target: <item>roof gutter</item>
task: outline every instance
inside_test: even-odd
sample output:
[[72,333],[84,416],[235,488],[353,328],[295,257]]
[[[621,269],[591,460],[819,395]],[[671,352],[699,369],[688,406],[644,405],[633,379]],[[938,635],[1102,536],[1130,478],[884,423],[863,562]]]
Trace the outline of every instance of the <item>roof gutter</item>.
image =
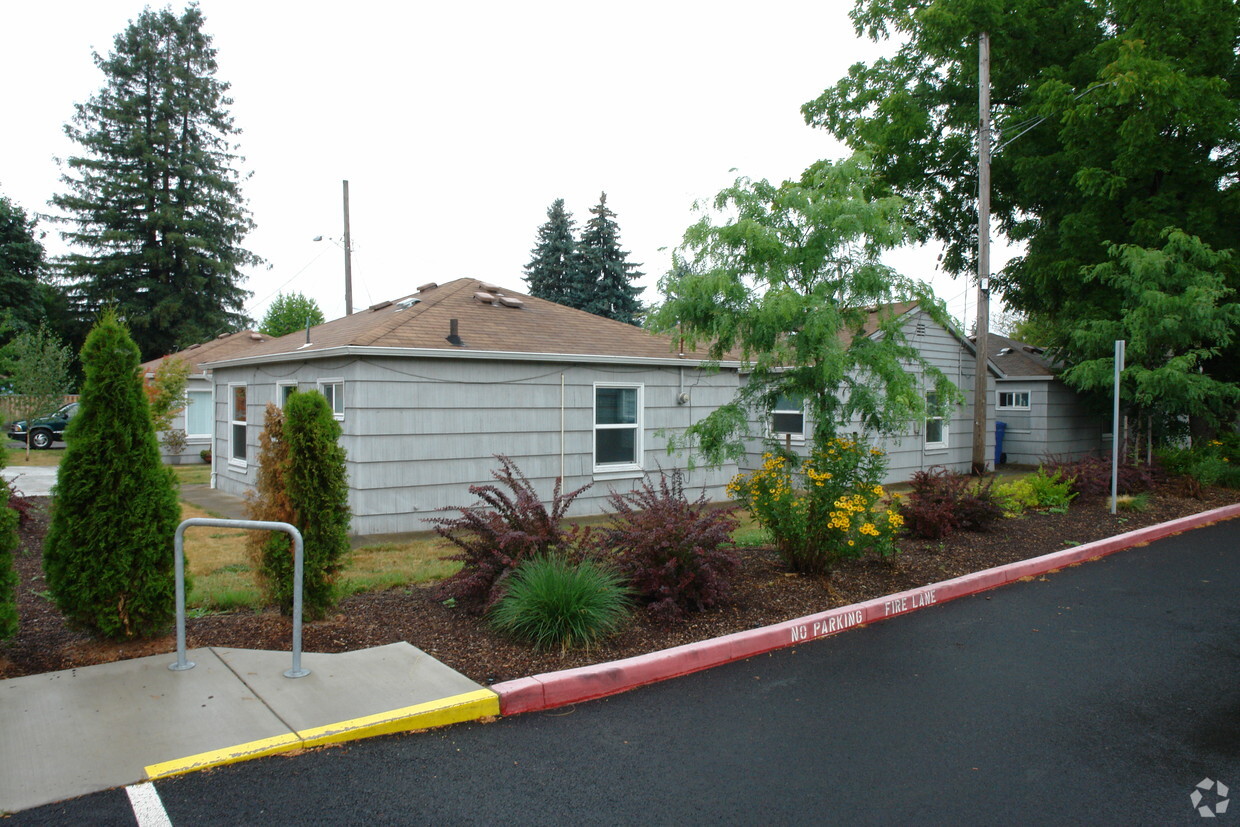
[[705,360],[690,360],[670,355],[666,357],[633,357],[593,354],[537,353],[448,349],[375,347],[369,346],[342,346],[318,350],[259,355],[202,363],[207,370],[338,357],[403,357],[491,360],[624,365],[675,366],[716,364],[722,368],[740,368],[740,361],[722,361],[715,363]]

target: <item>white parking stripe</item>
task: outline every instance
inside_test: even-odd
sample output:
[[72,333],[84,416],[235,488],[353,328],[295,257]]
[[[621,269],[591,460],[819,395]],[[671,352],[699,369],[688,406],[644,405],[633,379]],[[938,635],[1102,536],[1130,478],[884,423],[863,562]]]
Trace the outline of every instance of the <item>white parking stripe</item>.
[[129,797],[136,820],[139,827],[171,827],[171,822],[163,806],[157,791],[152,783],[149,782],[126,787],[126,791]]

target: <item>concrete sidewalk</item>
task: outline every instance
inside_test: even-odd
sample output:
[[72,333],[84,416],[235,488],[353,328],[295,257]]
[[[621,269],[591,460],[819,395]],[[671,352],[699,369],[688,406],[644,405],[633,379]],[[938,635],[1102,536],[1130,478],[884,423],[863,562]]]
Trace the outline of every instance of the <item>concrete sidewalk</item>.
[[291,653],[214,648],[192,649],[187,656],[197,666],[186,671],[170,671],[174,653],[0,681],[0,813],[18,811],[101,790],[271,754],[395,732],[435,727],[499,714],[498,696],[404,642],[359,651],[335,654],[303,653],[302,664],[311,674],[291,680],[282,674],[291,664]]

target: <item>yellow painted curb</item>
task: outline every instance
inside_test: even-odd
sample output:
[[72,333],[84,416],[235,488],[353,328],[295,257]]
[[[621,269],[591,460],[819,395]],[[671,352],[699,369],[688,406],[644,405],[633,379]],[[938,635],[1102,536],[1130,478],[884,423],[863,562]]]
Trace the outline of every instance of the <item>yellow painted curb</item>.
[[488,689],[480,689],[459,695],[302,731],[296,733],[306,747],[313,747],[417,729],[433,728],[500,714],[498,694]]
[[149,779],[157,779],[271,755],[302,747],[301,739],[293,733],[258,740],[226,748],[150,765],[144,768]]

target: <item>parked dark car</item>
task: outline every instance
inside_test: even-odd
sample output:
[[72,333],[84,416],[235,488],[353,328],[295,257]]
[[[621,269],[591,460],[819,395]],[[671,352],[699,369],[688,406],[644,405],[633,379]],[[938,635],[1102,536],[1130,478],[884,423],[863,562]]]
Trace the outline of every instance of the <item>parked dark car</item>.
[[[65,427],[78,409],[79,403],[73,402],[63,406],[52,415],[34,420],[30,428],[30,444],[33,448],[40,449],[50,448],[55,441],[63,441]],[[20,420],[9,425],[8,437],[25,444],[27,439],[26,420]]]

